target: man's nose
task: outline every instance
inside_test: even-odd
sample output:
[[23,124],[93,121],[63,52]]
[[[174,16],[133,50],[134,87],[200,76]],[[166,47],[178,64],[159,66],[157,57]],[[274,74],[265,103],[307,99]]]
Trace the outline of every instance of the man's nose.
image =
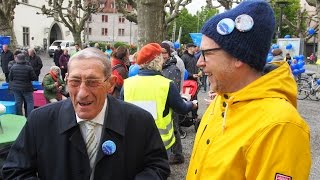
[[201,67],[205,66],[205,62],[203,57],[201,54],[200,57],[199,57],[196,65],[198,66],[196,67]]

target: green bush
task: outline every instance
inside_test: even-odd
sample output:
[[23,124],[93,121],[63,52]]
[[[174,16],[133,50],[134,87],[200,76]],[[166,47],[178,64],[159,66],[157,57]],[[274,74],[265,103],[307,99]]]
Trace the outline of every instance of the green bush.
[[115,42],[113,46],[109,43],[100,41],[93,41],[89,43],[90,47],[94,47],[95,43],[99,43],[99,46],[102,51],[105,52],[106,48],[106,45],[109,44],[111,45],[111,47],[115,47],[113,48],[116,49],[120,46],[124,46],[129,49],[130,54],[134,54],[137,50],[137,46],[133,45],[128,45],[127,43],[123,42]]

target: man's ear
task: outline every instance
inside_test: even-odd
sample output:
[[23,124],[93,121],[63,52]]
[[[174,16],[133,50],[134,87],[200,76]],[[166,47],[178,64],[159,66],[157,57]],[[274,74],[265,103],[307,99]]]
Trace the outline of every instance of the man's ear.
[[240,67],[244,65],[245,63],[238,59],[237,60],[236,58],[234,63],[235,67],[239,68]]
[[108,94],[112,94],[116,85],[116,83],[117,77],[113,75],[112,74],[109,78],[107,86]]

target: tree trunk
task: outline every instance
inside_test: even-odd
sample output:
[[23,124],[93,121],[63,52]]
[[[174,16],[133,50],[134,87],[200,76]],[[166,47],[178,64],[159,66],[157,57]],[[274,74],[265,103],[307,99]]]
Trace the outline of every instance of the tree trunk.
[[72,32],[72,33],[74,40],[75,44],[79,44],[80,47],[82,47],[81,40],[81,31],[74,31],[76,32]]
[[137,15],[138,21],[138,36],[139,34],[138,46],[141,47],[147,44],[148,43],[155,42],[159,43],[163,41],[164,39],[164,34],[165,30],[164,27],[165,21],[164,17],[165,17],[164,7],[165,1],[163,0],[138,0],[137,3],[138,17]]

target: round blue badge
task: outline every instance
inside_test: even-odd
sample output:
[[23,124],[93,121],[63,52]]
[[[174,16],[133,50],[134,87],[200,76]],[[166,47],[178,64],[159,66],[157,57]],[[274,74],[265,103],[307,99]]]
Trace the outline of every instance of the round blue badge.
[[110,140],[105,141],[102,145],[102,150],[104,154],[108,155],[112,155],[116,150],[116,146],[114,142]]
[[234,30],[235,24],[233,20],[229,18],[225,18],[221,20],[220,20],[218,24],[217,25],[217,32],[221,35],[227,35],[229,34]]
[[251,30],[254,24],[254,22],[251,16],[250,16],[246,14],[241,14],[243,15],[239,15],[235,20],[235,25],[237,29],[241,32],[246,32]]

